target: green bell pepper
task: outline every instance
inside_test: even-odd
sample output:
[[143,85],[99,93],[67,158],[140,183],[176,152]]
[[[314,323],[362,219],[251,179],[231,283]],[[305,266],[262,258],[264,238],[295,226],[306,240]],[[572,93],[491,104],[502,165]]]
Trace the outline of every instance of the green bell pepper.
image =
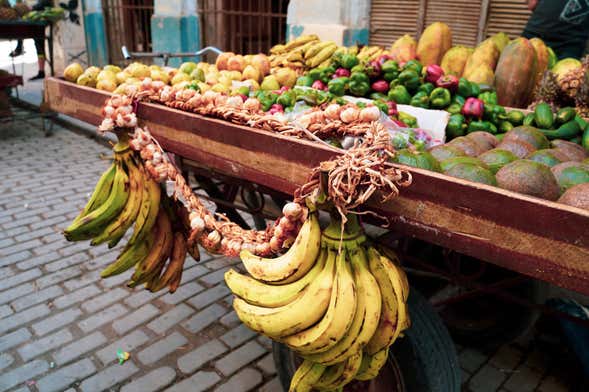
[[269,91],[259,90],[259,92],[256,97],[260,101],[263,111],[268,111],[271,107],[271,106],[277,102],[278,96],[278,95],[274,93]]
[[383,75],[383,79],[389,82],[397,78],[400,72],[398,63],[395,61],[391,60],[387,60],[387,61],[383,63],[381,67],[381,71]]
[[310,78],[314,81],[319,80],[321,77],[322,69],[320,68],[313,68],[315,69],[311,69],[307,75]]
[[421,81],[418,73],[411,69],[407,69],[400,73],[398,78],[399,82],[407,88],[407,90],[412,91],[412,92],[417,90],[421,83]]
[[307,75],[302,75],[304,76],[301,76],[297,79],[296,84],[298,86],[302,86],[311,87],[311,86],[314,81],[311,77]]
[[419,107],[427,109],[429,108],[429,96],[424,92],[417,92],[412,98],[410,102],[411,107],[412,106]]
[[433,90],[429,96],[430,103],[433,108],[441,109],[446,107],[450,105],[451,99],[451,94],[449,90],[444,88],[438,87]]
[[340,65],[344,68],[348,69],[352,69],[354,67],[359,64],[359,60],[355,55],[349,54],[345,54],[341,57],[340,61]]
[[416,128],[418,127],[417,118],[407,113],[403,112],[399,112],[398,116],[399,120],[406,124],[408,127],[412,128]]
[[457,93],[461,96],[465,98],[471,97],[475,95],[473,95],[473,90],[472,85],[468,80],[464,78],[460,78]]
[[463,106],[458,103],[451,103],[445,110],[451,114],[460,114]]
[[380,100],[374,100],[374,105],[380,109],[383,112],[387,114],[388,114],[388,106],[384,101]]
[[362,73],[366,72],[365,71],[365,66],[361,63],[353,67],[352,67],[350,71],[352,74],[357,72]]
[[478,95],[478,98],[482,100],[484,103],[486,105],[490,104],[495,105],[497,104],[497,97],[496,92],[492,91],[486,91],[488,92],[483,92]]
[[462,106],[465,104],[466,100],[463,96],[457,95],[455,95],[452,100],[452,104],[456,103]]
[[504,107],[499,105],[491,104],[484,104],[484,119],[498,125],[502,121],[508,118]]
[[421,75],[423,67],[421,63],[420,63],[416,60],[408,60],[410,61],[406,62],[403,68],[403,72],[405,70],[411,70],[415,71],[418,75]]
[[471,86],[472,93],[474,97],[477,97],[481,92],[481,88],[479,84],[472,82],[470,82]]
[[348,82],[348,78],[346,77],[341,77],[343,78],[338,78],[330,80],[328,83],[328,91],[332,94],[336,96],[342,96],[345,94],[346,90],[346,85]]
[[350,92],[352,93],[352,95],[363,97],[370,91],[370,86],[368,82],[357,81],[351,80],[348,87]]
[[495,134],[497,133],[497,128],[495,125],[488,121],[471,121],[469,125],[468,126],[468,133],[469,133],[477,131],[483,131]]
[[401,85],[399,85],[390,89],[388,93],[388,98],[397,103],[398,104],[409,104],[411,100],[411,97],[409,93],[405,87]]
[[296,94],[293,90],[288,90],[284,92],[276,99],[276,103],[281,104],[284,108],[293,107],[296,102]]
[[421,91],[426,92],[429,96],[435,88],[435,86],[431,83],[427,82],[418,87],[418,92]]
[[467,128],[466,122],[465,121],[465,117],[461,114],[454,114],[450,116],[448,123],[446,127],[446,134],[452,138],[454,138],[464,135]]

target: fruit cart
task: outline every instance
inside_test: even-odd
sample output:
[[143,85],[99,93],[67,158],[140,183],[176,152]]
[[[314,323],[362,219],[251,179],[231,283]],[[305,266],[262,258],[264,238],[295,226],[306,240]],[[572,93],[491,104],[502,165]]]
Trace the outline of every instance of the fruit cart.
[[[576,208],[415,168],[408,168],[413,177],[412,185],[401,190],[400,196],[384,204],[374,199],[368,207],[389,219],[387,227],[391,232],[440,246],[560,287],[589,295],[589,212]],[[324,145],[285,136],[148,103],[138,103],[137,114],[166,151],[179,157],[183,166],[218,173],[224,176],[250,182],[282,194],[288,195],[305,182],[312,168],[340,153]],[[416,294],[409,298],[414,326],[393,352],[404,360],[390,360],[388,371],[377,380],[377,385],[397,385],[394,390],[410,389],[425,382],[439,387],[420,390],[453,390],[459,383],[459,372],[448,336],[439,320],[428,321],[431,306]],[[94,125],[100,124],[102,105],[111,94],[53,78],[47,78],[44,97],[51,109]],[[278,346],[275,353],[281,376],[292,375],[294,363],[288,352]],[[421,372],[417,374],[409,369],[413,364],[407,351],[421,351]],[[406,347],[409,341],[414,347]]]

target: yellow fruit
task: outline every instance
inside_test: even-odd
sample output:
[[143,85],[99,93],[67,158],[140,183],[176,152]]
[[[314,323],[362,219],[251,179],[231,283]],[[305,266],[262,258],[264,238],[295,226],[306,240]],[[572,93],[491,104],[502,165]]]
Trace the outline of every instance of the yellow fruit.
[[97,81],[96,87],[97,89],[111,92],[115,90],[117,86],[114,80],[108,79],[102,79]]
[[423,65],[440,64],[441,61],[444,55],[452,46],[452,34],[449,26],[441,22],[434,22],[424,30],[418,42],[416,50],[417,57]]
[[276,90],[280,89],[280,85],[275,76],[273,75],[267,75],[263,80],[260,86],[262,90]]
[[440,65],[446,74],[454,75],[459,77],[462,76],[465,66],[469,58],[473,51],[474,50],[463,46],[455,46],[446,52],[444,56]]
[[121,68],[115,65],[107,65],[103,67],[103,71],[110,71],[116,74],[117,73],[122,71]]
[[249,54],[244,56],[244,59],[246,66],[249,65],[251,65],[251,62],[254,56],[254,55]]
[[258,54],[253,56],[251,61],[251,65],[258,69],[262,76],[269,74],[270,70],[270,62],[268,58],[265,54]]
[[492,86],[494,82],[494,72],[487,64],[481,64],[468,75],[464,77],[471,82]]
[[116,75],[114,72],[107,70],[103,70],[98,73],[97,78],[96,76],[97,81],[104,80],[110,80],[116,83]]
[[253,79],[259,82],[262,78],[262,75],[260,71],[255,67],[251,65],[247,65],[244,70],[242,75],[244,79]]
[[163,69],[159,66],[154,64],[149,66],[150,70],[161,70]]
[[183,72],[179,72],[172,78],[171,83],[173,85],[175,85],[181,82],[187,81],[185,82],[187,82],[191,81],[191,77],[187,74]]
[[230,90],[229,87],[223,84],[219,83],[217,83],[211,87],[211,90],[216,92],[221,93],[229,94]]
[[252,79],[248,79],[243,82],[245,82],[250,84],[250,89],[253,91],[259,90],[260,89],[260,85],[257,80]]
[[228,69],[228,65],[227,64],[229,59],[236,55],[232,52],[225,52],[218,55],[215,64],[218,70],[224,70]]
[[230,57],[227,61],[227,69],[231,71],[237,71],[242,72],[246,65],[245,66],[245,61],[242,55],[237,55]]
[[197,66],[197,64],[193,62],[185,62],[180,65],[179,70],[181,72],[185,72],[183,73],[190,74]]
[[567,73],[571,71],[582,67],[582,63],[578,60],[574,58],[566,58],[557,62],[551,70],[552,72],[556,74],[559,80],[563,78]]
[[280,68],[273,73],[278,83],[282,86],[292,87],[296,83],[297,77],[297,72],[290,68]]
[[152,68],[150,75],[151,79],[155,81],[156,80],[158,80],[168,84],[168,83],[170,79],[168,75],[168,74],[161,70],[153,70]]
[[71,82],[75,82],[84,71],[82,67],[79,63],[72,63],[65,68],[64,71],[63,75],[66,80]]
[[90,66],[92,67],[89,67],[83,72],[88,75],[92,78],[96,79],[97,76],[101,70],[100,68],[95,66]]
[[232,84],[232,80],[227,76],[223,75],[218,78],[218,83],[216,84],[221,84],[229,88]]
[[94,87],[96,84],[96,80],[89,75],[89,74],[84,73],[78,77],[76,81],[77,84],[83,86]]
[[126,69],[132,76],[138,78],[149,77],[151,72],[148,66],[144,64],[138,63],[131,63]]
[[127,83],[123,83],[116,87],[116,89],[112,92],[115,94],[125,94],[126,89],[128,85]]
[[203,82],[205,81],[205,74],[202,68],[196,68],[191,72],[190,76],[193,80],[197,80]]
[[496,45],[500,52],[502,52],[505,47],[510,41],[509,36],[503,32],[499,32],[491,37],[491,38]]
[[218,83],[218,80],[220,76],[220,74],[216,72],[210,72],[209,70],[209,73],[205,74],[205,82],[210,85],[213,85]]
[[119,72],[115,75],[117,83],[119,84],[123,83],[133,76],[131,76],[131,74],[125,71],[120,71],[122,72]]
[[203,93],[210,90],[212,88],[207,83],[201,82],[197,82],[197,86],[198,86],[201,93]]
[[210,67],[214,67],[215,66],[205,62],[199,62],[197,65],[197,69],[201,69],[202,71],[206,73]]

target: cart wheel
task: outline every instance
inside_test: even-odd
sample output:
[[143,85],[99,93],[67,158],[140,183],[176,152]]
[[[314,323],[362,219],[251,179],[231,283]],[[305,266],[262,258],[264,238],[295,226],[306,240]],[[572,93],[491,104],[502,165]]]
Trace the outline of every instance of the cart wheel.
[[[384,392],[459,392],[461,387],[461,373],[454,345],[442,321],[424,297],[412,288],[408,302],[412,325],[406,332],[404,337],[396,341],[391,348],[387,363],[377,378],[369,382],[353,383],[343,390],[347,392],[357,391]],[[301,360],[283,344],[273,343],[273,355],[279,377],[284,391],[288,391],[291,378]]]

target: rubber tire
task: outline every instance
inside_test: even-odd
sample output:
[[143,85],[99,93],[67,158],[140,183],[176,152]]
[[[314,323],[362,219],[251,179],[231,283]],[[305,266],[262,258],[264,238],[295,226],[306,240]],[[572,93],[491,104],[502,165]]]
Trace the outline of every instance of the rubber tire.
[[[454,344],[446,328],[434,309],[424,297],[415,290],[411,289],[408,302],[412,325],[406,332],[404,337],[396,341],[391,348],[389,356],[394,356],[403,376],[406,392],[459,392],[461,388],[461,372]],[[295,365],[289,349],[285,345],[273,342],[273,355],[278,375],[284,391],[288,391],[291,378],[295,371]]]

